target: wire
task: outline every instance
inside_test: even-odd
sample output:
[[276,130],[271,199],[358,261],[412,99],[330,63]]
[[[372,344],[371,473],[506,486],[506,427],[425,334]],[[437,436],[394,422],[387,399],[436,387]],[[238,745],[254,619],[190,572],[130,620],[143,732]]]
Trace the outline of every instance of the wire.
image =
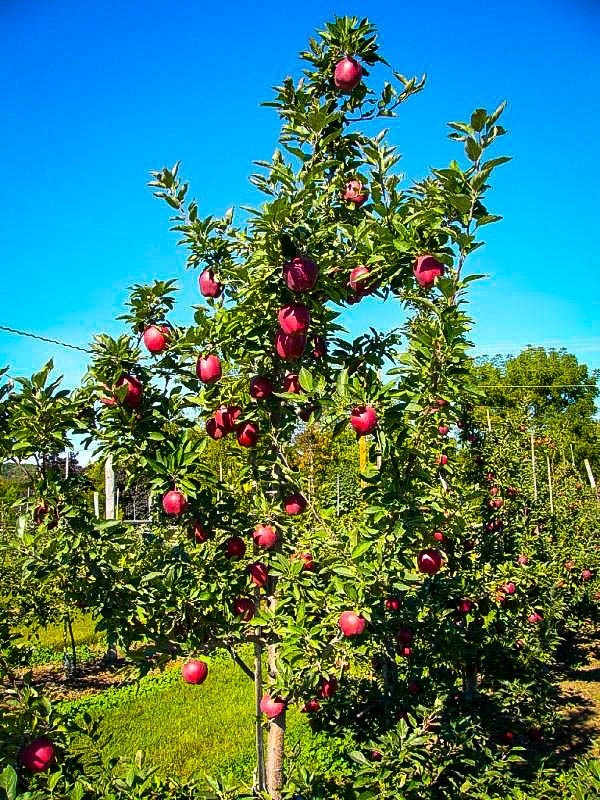
[[86,348],[59,340],[46,337],[27,331],[23,331],[6,326],[0,325],[0,330],[22,336],[53,344],[90,354],[93,352]]

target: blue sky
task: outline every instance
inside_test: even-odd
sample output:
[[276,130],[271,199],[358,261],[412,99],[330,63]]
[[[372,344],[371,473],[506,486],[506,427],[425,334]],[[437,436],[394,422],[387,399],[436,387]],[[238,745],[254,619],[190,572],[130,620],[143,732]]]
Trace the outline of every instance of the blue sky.
[[[423,176],[430,166],[444,166],[460,149],[446,139],[446,121],[466,118],[473,108],[509,100],[505,122],[510,131],[502,146],[515,160],[498,172],[489,204],[505,221],[488,229],[488,246],[471,262],[471,270],[490,274],[475,290],[471,310],[477,322],[474,338],[480,352],[516,352],[524,344],[563,345],[594,367],[600,367],[600,267],[597,214],[600,180],[597,140],[600,127],[600,8],[594,0],[534,0],[474,5],[463,0],[395,4],[385,0],[365,2],[243,2],[213,3],[145,0],[91,4],[61,0],[0,0],[0,66],[2,185],[0,212],[1,323],[84,345],[98,331],[118,332],[117,316],[130,284],[175,276],[182,280],[182,306],[197,302],[196,274],[183,271],[184,255],[167,229],[167,212],[146,187],[149,171],[180,159],[204,214],[256,201],[248,179],[252,160],[271,157],[279,125],[274,111],[259,107],[286,73],[298,74],[297,54],[311,33],[334,14],[368,16],[379,28],[383,53],[404,74],[428,73],[428,88],[404,108],[391,136],[404,154],[402,168],[409,179]],[[76,381],[84,366],[78,354],[0,333],[0,361],[17,374],[28,373],[52,356],[71,384]],[[352,310],[353,332],[376,319],[379,326],[392,326],[397,319],[394,305],[375,312],[370,302]]]

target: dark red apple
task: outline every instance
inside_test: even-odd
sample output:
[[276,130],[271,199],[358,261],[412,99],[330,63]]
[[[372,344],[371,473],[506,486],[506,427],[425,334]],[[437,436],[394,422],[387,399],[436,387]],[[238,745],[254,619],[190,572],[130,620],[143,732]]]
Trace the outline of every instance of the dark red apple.
[[56,756],[54,745],[47,737],[42,736],[35,739],[19,751],[18,759],[29,771],[37,773],[46,771],[54,763]]
[[348,285],[355,293],[355,294],[363,296],[372,292],[376,288],[372,281],[368,279],[372,271],[366,265],[359,265],[351,270],[349,276]]
[[216,425],[224,430],[225,434],[231,433],[234,427],[234,422],[228,406],[222,405],[213,414]]
[[237,427],[237,440],[240,445],[241,446],[249,448],[256,446],[259,435],[259,428],[257,423],[246,421],[241,421]]
[[339,615],[338,625],[342,633],[346,637],[352,637],[360,635],[364,632],[367,623],[363,616],[351,610],[346,610]]
[[275,349],[277,354],[282,360],[291,361],[298,360],[302,355],[306,346],[306,334],[294,334],[296,335],[287,334],[281,330],[278,330],[275,339]]
[[346,93],[350,93],[361,81],[363,70],[359,62],[354,58],[347,56],[337,62],[334,71],[334,83],[337,88]]
[[350,423],[352,427],[359,436],[367,435],[373,431],[377,425],[378,417],[376,410],[372,406],[366,405],[353,407],[350,418]]
[[198,281],[201,294],[205,297],[216,298],[220,296],[223,290],[223,287],[215,278],[213,270],[209,269],[204,269],[200,275]]
[[159,354],[165,351],[168,346],[168,336],[169,330],[167,326],[157,326],[153,325],[146,328],[143,335],[143,340],[146,347],[151,354]]
[[249,598],[241,597],[234,600],[232,604],[232,609],[234,614],[241,617],[243,621],[249,621],[254,616],[255,608],[255,604],[253,600]]
[[260,376],[255,376],[250,380],[249,392],[252,398],[261,400],[266,399],[273,393],[273,387],[272,383],[268,378],[258,375]]
[[318,692],[318,696],[322,699],[326,699],[332,697],[338,689],[338,683],[337,678],[333,677],[331,678],[323,679],[321,682],[320,687]]
[[251,580],[254,584],[260,588],[264,588],[268,580],[268,568],[263,562],[254,562],[247,567],[250,574]]
[[375,750],[371,750],[370,755],[371,761],[378,762],[382,760],[383,756],[382,752],[378,750],[374,749]]
[[313,358],[318,359],[322,358],[326,355],[327,351],[327,343],[323,336],[318,335],[313,337],[312,342],[312,354]]
[[273,698],[267,693],[265,693],[260,702],[260,708],[261,712],[270,719],[273,719],[281,715],[286,709],[287,703],[280,697]]
[[315,285],[318,277],[318,269],[316,264],[311,260],[305,257],[297,256],[283,266],[283,275],[288,288],[292,291],[297,293],[310,291]]
[[162,499],[162,505],[165,513],[171,516],[179,516],[185,511],[188,505],[188,502],[184,494],[178,490],[171,490],[166,492]]
[[271,549],[278,541],[278,535],[275,529],[270,525],[257,525],[254,530],[253,535],[253,539],[256,545],[265,549]]
[[301,552],[299,553],[291,555],[293,559],[298,559],[302,561],[302,568],[308,571],[312,571],[314,567],[313,555],[309,552]]
[[459,613],[463,614],[467,614],[473,612],[474,605],[471,599],[463,598],[457,602],[457,609]]
[[234,536],[226,540],[225,547],[226,555],[232,559],[240,559],[246,554],[246,544],[240,537]]
[[301,709],[300,708],[301,713],[310,713],[318,711],[321,707],[320,702],[316,699],[312,699],[305,702]]
[[203,683],[208,674],[208,666],[206,662],[195,659],[191,659],[182,666],[182,677],[185,683],[197,685]]
[[206,432],[208,436],[215,440],[219,440],[223,438],[227,435],[227,431],[222,427],[217,424],[215,417],[211,417],[206,421],[205,426]]
[[410,628],[403,626],[397,630],[396,636],[397,642],[401,645],[408,645],[412,643],[414,638],[414,631]]
[[134,376],[130,375],[122,375],[115,384],[116,388],[118,389],[124,386],[126,387],[126,393],[122,403],[130,409],[136,409],[140,406],[142,401],[143,387],[142,383]]
[[531,727],[528,731],[527,735],[531,742],[538,743],[542,741],[543,737],[543,732],[541,728],[537,727]]
[[418,556],[417,561],[418,570],[422,573],[429,575],[433,575],[440,570],[442,563],[442,557],[440,553],[437,549],[430,548],[421,551]]
[[300,384],[299,377],[297,373],[287,373],[284,378],[283,385],[283,392],[298,394],[302,392],[302,388]]
[[399,598],[395,597],[388,597],[385,601],[385,608],[389,611],[396,612],[400,610],[401,606],[401,602]]
[[196,368],[196,372],[197,376],[202,382],[210,384],[217,382],[221,378],[222,372],[221,363],[219,357],[213,354],[203,355],[198,357]]
[[445,269],[444,265],[440,263],[437,259],[430,255],[422,255],[416,259],[413,269],[414,276],[420,287],[429,288],[434,285],[436,278],[443,276]]
[[411,680],[407,685],[407,690],[412,694],[418,694],[423,690],[419,682],[415,680]]
[[514,742],[516,737],[513,731],[508,730],[503,732],[500,737],[502,742],[507,745],[512,745]]
[[198,520],[194,520],[190,526],[189,531],[190,534],[196,543],[202,543],[208,540],[208,535],[207,531],[202,522]]
[[297,515],[302,513],[306,510],[307,502],[304,496],[299,493],[295,493],[286,497],[283,501],[283,510],[289,515]]
[[278,320],[280,328],[285,334],[294,335],[306,333],[310,324],[310,313],[308,308],[302,304],[290,304],[281,308],[278,314]]
[[[33,521],[38,527],[46,521],[48,529],[54,529],[58,523],[58,512],[56,508],[52,508],[46,501],[37,504],[33,511]],[[49,518],[47,516],[51,514]]]
[[352,180],[347,183],[343,195],[343,199],[347,202],[353,202],[357,208],[363,205],[368,200],[368,193],[359,180]]

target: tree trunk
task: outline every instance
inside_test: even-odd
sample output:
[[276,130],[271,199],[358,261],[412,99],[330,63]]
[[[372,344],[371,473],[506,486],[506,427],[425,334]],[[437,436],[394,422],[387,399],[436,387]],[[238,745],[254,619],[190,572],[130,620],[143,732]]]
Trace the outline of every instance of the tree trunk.
[[[262,713],[260,709],[260,704],[263,693],[262,664],[262,655],[263,649],[260,641],[255,641],[254,648],[254,675],[255,697],[255,743],[257,763],[255,781],[255,789],[257,793],[263,793],[266,789],[265,760],[263,731],[262,720]],[[257,635],[260,635],[260,628],[256,628]]]
[[[286,722],[286,714],[285,709],[280,715],[270,720],[268,732],[267,757],[267,790],[272,800],[281,800],[281,790],[283,783],[283,763],[284,741]],[[269,671],[273,677],[276,670],[275,662],[276,656],[276,645],[269,645],[268,649]]]

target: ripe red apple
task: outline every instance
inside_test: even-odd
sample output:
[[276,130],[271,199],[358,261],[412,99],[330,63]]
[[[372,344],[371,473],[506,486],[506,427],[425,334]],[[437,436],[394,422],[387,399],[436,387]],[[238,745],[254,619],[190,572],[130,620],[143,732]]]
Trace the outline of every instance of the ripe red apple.
[[263,548],[268,549],[272,548],[278,541],[278,535],[275,529],[270,525],[257,525],[254,530],[253,535],[253,539],[256,545]]
[[441,436],[447,436],[449,432],[449,426],[445,425],[439,425],[438,427],[438,431]]
[[403,645],[409,645],[413,642],[414,636],[414,631],[410,628],[403,626],[397,630],[396,637],[398,644]]
[[525,565],[529,564],[529,557],[526,555],[519,555],[517,561],[518,565]]
[[503,503],[503,499],[498,497],[497,497],[489,501],[490,508],[491,507],[496,508],[498,509],[502,507]]
[[420,572],[432,576],[440,570],[442,563],[442,557],[440,553],[437,549],[430,548],[421,551],[417,558],[417,567]]
[[134,376],[130,375],[122,375],[118,380],[115,385],[117,389],[125,386],[127,390],[123,402],[124,405],[131,409],[136,409],[140,406],[142,401],[143,387],[142,383]]
[[287,373],[284,378],[283,385],[283,391],[290,393],[298,394],[302,392],[302,388],[300,384],[299,377],[297,373]]
[[234,558],[239,559],[245,555],[246,551],[246,544],[240,537],[234,536],[226,540],[225,545],[226,555],[233,560]]
[[441,531],[435,531],[434,530],[433,535],[434,540],[439,542],[443,542],[447,539],[446,538],[445,534]]
[[143,340],[146,347],[151,354],[159,354],[165,351],[168,345],[168,336],[169,330],[167,326],[157,326],[153,325],[146,328],[143,335]]
[[332,676],[332,678],[323,679],[321,682],[320,687],[318,692],[318,696],[322,699],[330,698],[334,695],[337,690],[338,686],[338,682],[336,678]]
[[464,598],[458,601],[457,608],[458,612],[462,614],[466,614],[471,613],[474,607],[473,603],[470,599]]
[[210,384],[217,382],[221,378],[222,372],[221,363],[219,357],[213,354],[203,355],[198,357],[196,368],[196,372],[197,376],[202,382]]
[[371,761],[378,762],[382,760],[383,756],[382,752],[378,750],[374,749],[375,750],[371,750],[370,755]]
[[208,674],[208,666],[206,662],[195,659],[191,659],[182,666],[182,677],[185,683],[197,685],[203,683]]
[[254,584],[260,588],[264,588],[268,580],[268,568],[263,562],[254,562],[247,567],[250,574],[251,580]]
[[245,421],[241,421],[237,427],[237,440],[240,445],[241,446],[250,448],[256,446],[259,435],[259,428],[257,423]]
[[18,760],[30,771],[37,773],[46,771],[54,763],[56,756],[54,745],[47,737],[42,736],[33,740],[19,751]]
[[444,274],[446,267],[431,255],[424,255],[417,258],[413,268],[413,272],[418,285],[424,288],[429,288],[433,286],[436,279]]
[[223,290],[223,287],[215,278],[213,270],[209,269],[204,269],[199,277],[199,286],[201,294],[205,297],[216,298],[220,296]]
[[[222,405],[213,414],[216,425],[224,430],[225,434],[231,433],[234,427],[234,422],[229,407]],[[240,412],[238,408],[238,417]]]
[[258,375],[253,377],[250,382],[249,391],[252,398],[261,400],[266,399],[273,393],[273,386],[271,381],[266,377]]
[[234,600],[232,604],[232,609],[234,614],[241,617],[243,621],[249,621],[254,616],[255,608],[255,604],[253,600],[249,598],[241,597]]
[[281,715],[286,709],[287,703],[280,697],[273,698],[267,693],[265,693],[260,702],[260,709],[269,719],[273,719]]
[[178,490],[171,490],[166,492],[162,499],[162,505],[166,514],[173,516],[179,516],[185,511],[188,505],[188,502],[184,494]]
[[587,569],[583,569],[581,573],[581,577],[582,581],[586,582],[590,580],[592,578],[592,574],[591,570]]
[[189,532],[191,536],[192,536],[196,543],[202,543],[208,540],[208,533],[202,522],[198,520],[194,520],[189,528]]
[[336,87],[346,93],[350,93],[361,81],[363,70],[359,62],[354,58],[347,56],[337,62],[334,71],[334,83]]
[[407,685],[407,690],[412,694],[418,694],[423,690],[419,682],[415,680],[411,680]]
[[206,434],[215,440],[219,440],[223,438],[227,435],[227,431],[222,427],[218,425],[216,420],[214,416],[208,419],[205,424]]
[[447,455],[443,454],[438,454],[436,458],[436,464],[440,466],[444,466],[448,463],[448,459]]
[[327,343],[325,339],[319,335],[315,335],[312,340],[312,354],[313,358],[318,359],[322,358],[326,355],[327,351]]
[[283,266],[283,276],[288,288],[292,291],[297,293],[310,291],[315,285],[318,277],[318,269],[316,264],[308,258],[297,256]]
[[502,592],[503,590],[506,594],[511,595],[515,593],[516,591],[516,586],[514,582],[510,581],[509,581],[502,586]]
[[33,511],[33,520],[36,525],[39,526],[46,520],[48,513],[53,513],[47,525],[48,529],[52,529],[55,528],[58,522],[58,513],[56,509],[51,507],[46,501],[37,504]]
[[298,559],[302,561],[302,568],[308,571],[312,571],[314,567],[313,555],[309,552],[301,552],[296,554],[292,554],[292,559]]
[[305,702],[301,709],[300,708],[301,713],[310,713],[318,711],[321,707],[320,702],[316,699],[312,699]]
[[306,346],[306,334],[294,334],[296,335],[287,334],[281,330],[278,330],[275,339],[275,349],[278,355],[282,360],[291,361],[298,360],[302,355]]
[[283,510],[289,515],[297,515],[302,513],[306,510],[307,502],[304,496],[299,493],[294,493],[283,499]]
[[512,745],[514,742],[516,737],[513,731],[508,730],[503,732],[500,737],[502,742],[507,745]]
[[373,431],[377,425],[378,419],[377,413],[373,407],[369,405],[362,405],[353,407],[350,418],[350,424],[359,436],[367,435]]
[[531,624],[537,624],[543,621],[543,616],[537,612],[532,612],[528,617],[528,622]]
[[280,328],[285,334],[294,335],[302,333],[306,333],[310,324],[310,314],[309,310],[305,305],[296,303],[287,305],[281,308],[278,314],[278,320]]
[[412,653],[413,651],[412,647],[408,646],[404,646],[399,649],[399,654],[404,657],[408,657],[413,654]]
[[368,193],[359,180],[350,180],[346,185],[343,195],[343,199],[347,202],[353,202],[357,208],[363,205],[368,198]]
[[349,637],[357,636],[363,633],[366,627],[366,621],[362,616],[353,611],[347,610],[340,614],[338,625],[344,636]]
[[401,602],[399,598],[395,597],[388,597],[385,601],[385,608],[389,611],[396,612],[400,610],[401,606]]
[[348,283],[349,287],[356,293],[361,295],[365,295],[373,291],[375,287],[369,279],[371,271],[366,265],[359,265],[350,271]]

